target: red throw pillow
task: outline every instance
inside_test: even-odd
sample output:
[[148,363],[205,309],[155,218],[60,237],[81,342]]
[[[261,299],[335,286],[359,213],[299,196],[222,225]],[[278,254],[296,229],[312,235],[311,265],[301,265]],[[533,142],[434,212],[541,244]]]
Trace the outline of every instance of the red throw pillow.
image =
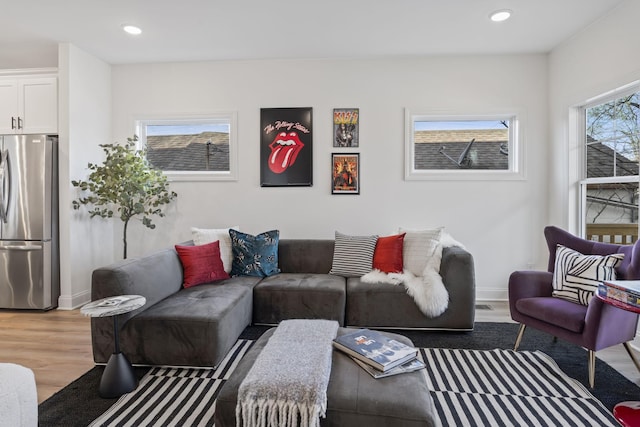
[[383,237],[378,237],[378,238],[373,258],[373,268],[386,273],[403,273],[403,248],[404,238],[406,233],[401,234]]
[[191,246],[174,245],[183,267],[183,286],[186,288],[201,284],[229,278],[230,276],[225,272],[220,253],[219,240],[203,245]]

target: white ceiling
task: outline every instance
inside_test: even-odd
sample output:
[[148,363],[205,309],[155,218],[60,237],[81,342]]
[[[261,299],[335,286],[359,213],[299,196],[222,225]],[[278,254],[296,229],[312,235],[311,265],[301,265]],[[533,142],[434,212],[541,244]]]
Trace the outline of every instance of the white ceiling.
[[[111,64],[151,62],[275,58],[348,58],[403,55],[546,53],[626,0],[298,0],[0,0],[0,69],[57,66],[57,43],[67,41]],[[508,22],[494,23],[487,18],[490,12],[504,7],[514,11]],[[124,33],[120,26],[126,22],[141,26],[143,33],[135,37]]]

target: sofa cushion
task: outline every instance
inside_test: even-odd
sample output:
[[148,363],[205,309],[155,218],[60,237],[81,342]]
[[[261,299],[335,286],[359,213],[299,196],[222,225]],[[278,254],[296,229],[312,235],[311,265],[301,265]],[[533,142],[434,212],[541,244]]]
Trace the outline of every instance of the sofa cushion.
[[442,233],[442,227],[434,229],[422,230],[413,230],[400,228],[400,233],[406,233],[404,240],[403,257],[404,268],[416,276],[421,276],[426,268],[429,258],[433,255]]
[[199,366],[208,367],[217,366],[231,348],[244,328],[251,323],[253,287],[259,282],[260,278],[245,276],[222,280],[214,284],[205,284],[181,290],[138,314],[123,325],[120,335],[120,340],[122,351],[132,363],[157,365]]
[[625,255],[621,253],[606,255],[584,255],[579,252],[559,244],[556,253],[556,260],[553,278],[553,296],[566,299],[577,304],[588,305],[599,284],[606,280],[614,280],[616,276],[615,268],[621,263]]
[[523,298],[516,301],[516,307],[519,312],[527,316],[555,325],[560,326],[570,331],[581,334],[585,324],[585,319],[587,308],[586,306],[574,303],[564,299],[549,297],[532,297],[530,298]]
[[233,226],[229,228],[217,229],[204,229],[193,227],[191,229],[193,241],[195,245],[201,245],[219,240],[221,258],[224,266],[224,270],[228,273],[231,272],[233,256],[229,231],[230,228],[237,230],[239,230],[239,226]]
[[359,277],[371,271],[373,267],[373,257],[377,240],[377,235],[359,236],[346,235],[336,231],[335,234],[335,243],[332,267],[330,273],[331,274],[347,277]]
[[311,273],[328,274],[332,265],[334,246],[334,239],[280,239],[278,249],[278,265],[282,273]]
[[284,319],[325,319],[338,321],[340,325],[344,324],[346,297],[346,285],[344,277],[327,274],[293,273],[283,273],[262,279],[254,289],[253,306],[253,324],[277,324]]
[[378,237],[373,258],[373,268],[386,273],[401,273],[403,270],[403,252],[404,238],[406,233],[396,235],[380,237]]
[[174,245],[183,267],[183,287],[187,288],[201,284],[229,278],[224,268],[220,255],[219,240],[214,242],[197,246],[188,246]]
[[238,276],[243,275],[261,277],[266,277],[280,272],[278,265],[278,253],[279,231],[275,230],[268,231],[257,235],[253,235],[230,229],[229,232],[232,244],[233,258],[231,276]]
[[396,285],[385,283],[370,283],[364,282],[359,278],[348,278],[347,283],[347,312],[345,318],[346,326],[381,328],[422,328],[427,324],[431,327],[437,328],[456,324],[464,318],[458,313],[452,313],[450,309],[436,318],[427,318],[420,310],[413,299],[402,284]]

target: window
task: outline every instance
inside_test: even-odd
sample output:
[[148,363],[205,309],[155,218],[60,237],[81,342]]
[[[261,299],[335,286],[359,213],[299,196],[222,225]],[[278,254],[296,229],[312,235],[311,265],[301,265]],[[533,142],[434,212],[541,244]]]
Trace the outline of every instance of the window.
[[518,120],[514,114],[484,115],[466,116],[462,115],[442,116],[411,114],[407,111],[406,115],[405,162],[405,179],[412,180],[441,178],[452,179],[505,179],[521,177],[522,169],[518,139]]
[[153,166],[164,171],[173,181],[223,180],[237,180],[237,172],[236,113],[209,115],[205,117],[163,118],[142,119],[137,122],[137,131],[141,144],[147,148],[147,158]]
[[630,244],[637,240],[638,232],[638,196],[639,184],[638,151],[640,147],[640,87],[636,85],[629,88],[617,90],[580,108],[581,137],[584,145],[583,165],[584,173],[580,184],[582,228],[586,237],[591,240],[621,244]]

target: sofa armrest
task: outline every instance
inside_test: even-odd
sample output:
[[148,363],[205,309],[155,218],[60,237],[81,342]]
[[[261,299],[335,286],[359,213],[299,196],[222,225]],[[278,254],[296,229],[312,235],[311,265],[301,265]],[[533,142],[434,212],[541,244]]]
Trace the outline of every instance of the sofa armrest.
[[147,305],[152,305],[159,301],[176,292],[181,288],[183,277],[182,266],[175,250],[171,248],[141,257],[128,259],[117,262],[108,266],[96,269],[92,275],[92,300],[115,295],[132,294],[144,296],[147,300]]
[[[141,257],[122,260],[110,265],[94,270],[92,274],[91,297],[93,301],[114,295],[143,295],[146,299],[146,305],[132,312],[122,314],[117,317],[120,330],[130,318],[145,310],[161,300],[178,291],[181,287],[183,279],[183,273],[182,266],[175,250],[171,248]],[[110,354],[113,350],[113,318],[92,318],[91,323],[94,358],[97,362],[103,362],[103,356]]]
[[618,308],[609,304],[594,296],[589,303],[585,317],[584,338],[585,345],[597,351],[604,348],[634,339],[638,321],[638,314]]
[[520,315],[516,307],[516,302],[521,299],[525,298],[542,297],[548,297],[552,296],[552,283],[553,273],[545,271],[515,271],[509,276],[508,291],[509,306],[512,319],[518,321]]
[[510,301],[516,301],[523,298],[538,297],[548,297],[552,295],[552,281],[553,273],[542,271],[515,271],[510,275],[508,288]]
[[91,297],[93,301],[114,295],[140,295],[146,297],[146,304],[133,312],[120,315],[121,324],[125,323],[129,318],[181,289],[183,278],[182,266],[175,250],[171,248],[137,258],[131,258],[94,270],[92,274]]
[[472,329],[475,316],[475,272],[473,255],[461,247],[443,247],[442,256],[440,267],[440,273],[444,284],[449,294],[450,307],[456,311],[456,316],[463,316],[469,319],[468,327]]

